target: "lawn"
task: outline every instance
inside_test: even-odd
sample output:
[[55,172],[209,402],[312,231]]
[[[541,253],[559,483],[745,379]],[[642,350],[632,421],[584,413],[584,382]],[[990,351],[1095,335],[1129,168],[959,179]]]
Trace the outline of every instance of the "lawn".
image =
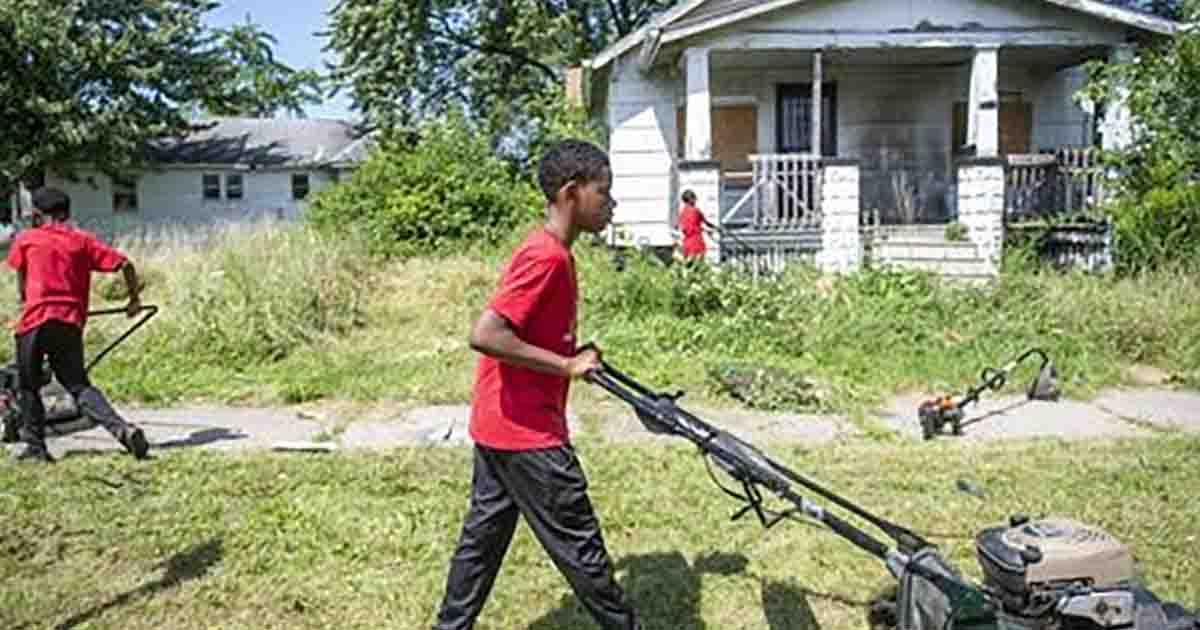
[[[412,449],[380,454],[222,454],[199,451],[167,451],[143,464],[112,455],[71,457],[49,469],[0,464],[0,509],[5,514],[0,553],[0,628],[85,628],[135,630],[157,628],[423,628],[432,623],[469,488],[469,452],[462,449]],[[866,442],[819,447],[766,449],[782,462],[873,510],[931,537],[968,575],[977,576],[971,535],[1016,513],[1068,515],[1099,525],[1134,548],[1149,585],[1165,598],[1200,606],[1200,563],[1196,556],[1200,503],[1193,499],[1200,482],[1200,441],[1167,434],[1147,440],[1077,443],[1051,441],[970,446],[952,441],[903,445]],[[819,527],[789,521],[764,532],[752,518],[729,522],[736,505],[712,486],[692,448],[682,446],[614,446],[588,441],[578,445],[621,582],[637,603],[650,630],[697,630],[702,628],[847,630],[866,627],[865,605],[890,584],[879,562]],[[479,626],[483,630],[594,628],[522,524]],[[955,489],[960,479],[982,488],[985,499]]]

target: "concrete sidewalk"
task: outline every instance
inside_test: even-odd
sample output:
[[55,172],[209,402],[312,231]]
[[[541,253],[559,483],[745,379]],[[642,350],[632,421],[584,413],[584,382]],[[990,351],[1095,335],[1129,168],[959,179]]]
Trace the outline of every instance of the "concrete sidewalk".
[[[466,434],[468,407],[459,405],[418,408],[387,418],[350,422],[320,421],[296,408],[187,407],[167,409],[122,409],[128,419],[144,428],[154,450],[165,451],[181,448],[201,448],[231,451],[255,449],[304,450],[384,450],[397,447],[460,447],[469,443]],[[1044,438],[1072,440],[1151,436],[1174,432],[1200,432],[1200,392],[1158,389],[1109,390],[1091,401],[1036,402],[1017,397],[987,399],[969,408],[963,436],[937,438],[967,443]],[[866,433],[891,432],[907,441],[921,441],[920,428],[915,418],[918,397],[898,397],[863,424],[844,417],[828,415],[774,414],[745,411],[717,411],[684,405],[689,411],[758,445],[785,444],[821,444],[836,440],[867,439]],[[589,423],[570,415],[571,432],[580,441],[601,440],[612,443],[653,442],[672,439],[645,432],[631,411],[613,400],[588,410]],[[101,429],[93,428],[50,438],[51,451],[59,457],[73,452],[119,449],[117,443]]]

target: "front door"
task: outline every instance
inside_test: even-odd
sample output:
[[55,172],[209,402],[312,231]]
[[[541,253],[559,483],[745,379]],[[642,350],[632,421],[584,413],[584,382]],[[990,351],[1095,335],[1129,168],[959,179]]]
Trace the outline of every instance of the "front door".
[[[778,85],[777,112],[777,145],[779,153],[807,153],[811,151],[812,91],[812,83],[799,83]],[[823,82],[822,87],[821,133],[821,155],[826,156],[837,156],[836,132],[837,128],[836,84]]]

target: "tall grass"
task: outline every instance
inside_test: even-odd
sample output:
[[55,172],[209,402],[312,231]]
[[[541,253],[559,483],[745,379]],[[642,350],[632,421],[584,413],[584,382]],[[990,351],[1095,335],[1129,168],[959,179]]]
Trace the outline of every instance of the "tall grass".
[[[960,389],[974,383],[983,367],[998,366],[1030,346],[1043,347],[1057,363],[1069,394],[1086,394],[1125,381],[1125,367],[1134,363],[1156,365],[1186,383],[1200,385],[1200,277],[1182,272],[1159,272],[1127,277],[1013,271],[987,287],[954,286],[925,275],[868,270],[847,276],[827,276],[800,266],[773,280],[756,280],[719,271],[665,266],[653,258],[633,255],[619,269],[607,249],[581,241],[575,251],[583,297],[580,337],[600,343],[608,358],[655,384],[683,388],[714,404],[728,403],[712,375],[727,366],[769,367],[818,383],[820,396],[790,403],[783,397],[772,404],[844,411],[861,410],[900,390]],[[525,234],[518,230],[502,247],[381,263],[369,257],[360,242],[321,238],[300,225],[264,222],[120,241],[148,276],[144,301],[162,305],[162,314],[100,366],[95,376],[117,399],[158,404],[194,398],[252,402],[294,402],[327,398],[405,405],[467,401],[476,357],[466,345],[466,334],[494,288],[511,247]],[[88,340],[93,352],[123,329],[123,317],[89,323]],[[96,305],[122,299],[120,278],[109,277],[96,284]],[[11,273],[0,284],[0,295],[15,296]],[[1011,378],[1018,387],[1033,377],[1033,366]],[[595,392],[579,387],[583,406]]]

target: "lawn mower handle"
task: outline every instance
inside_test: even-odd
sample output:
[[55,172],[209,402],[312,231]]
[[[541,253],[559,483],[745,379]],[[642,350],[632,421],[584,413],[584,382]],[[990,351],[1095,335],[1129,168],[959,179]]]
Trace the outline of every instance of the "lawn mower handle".
[[767,527],[775,523],[765,520],[754,486],[764,486],[805,514],[821,522],[850,542],[891,565],[897,561],[897,552],[890,550],[887,545],[799,495],[792,488],[793,482],[808,489],[875,525],[893,539],[906,556],[932,544],[905,528],[869,513],[845,499],[777,463],[753,446],[728,433],[713,426],[677,406],[675,402],[683,393],[668,394],[656,393],[603,361],[601,367],[588,373],[586,380],[603,388],[633,407],[639,418],[651,431],[680,436],[696,444],[705,455],[710,455],[718,465],[744,485],[747,495],[742,497],[725,490],[730,494],[749,503],[746,509],[754,509]]
[[[136,310],[143,315],[121,335],[102,350],[89,362],[85,369],[88,372],[110,352],[158,313],[159,307],[155,305],[143,305]],[[110,308],[91,311],[88,312],[88,316],[102,316],[129,313],[127,308]]]

